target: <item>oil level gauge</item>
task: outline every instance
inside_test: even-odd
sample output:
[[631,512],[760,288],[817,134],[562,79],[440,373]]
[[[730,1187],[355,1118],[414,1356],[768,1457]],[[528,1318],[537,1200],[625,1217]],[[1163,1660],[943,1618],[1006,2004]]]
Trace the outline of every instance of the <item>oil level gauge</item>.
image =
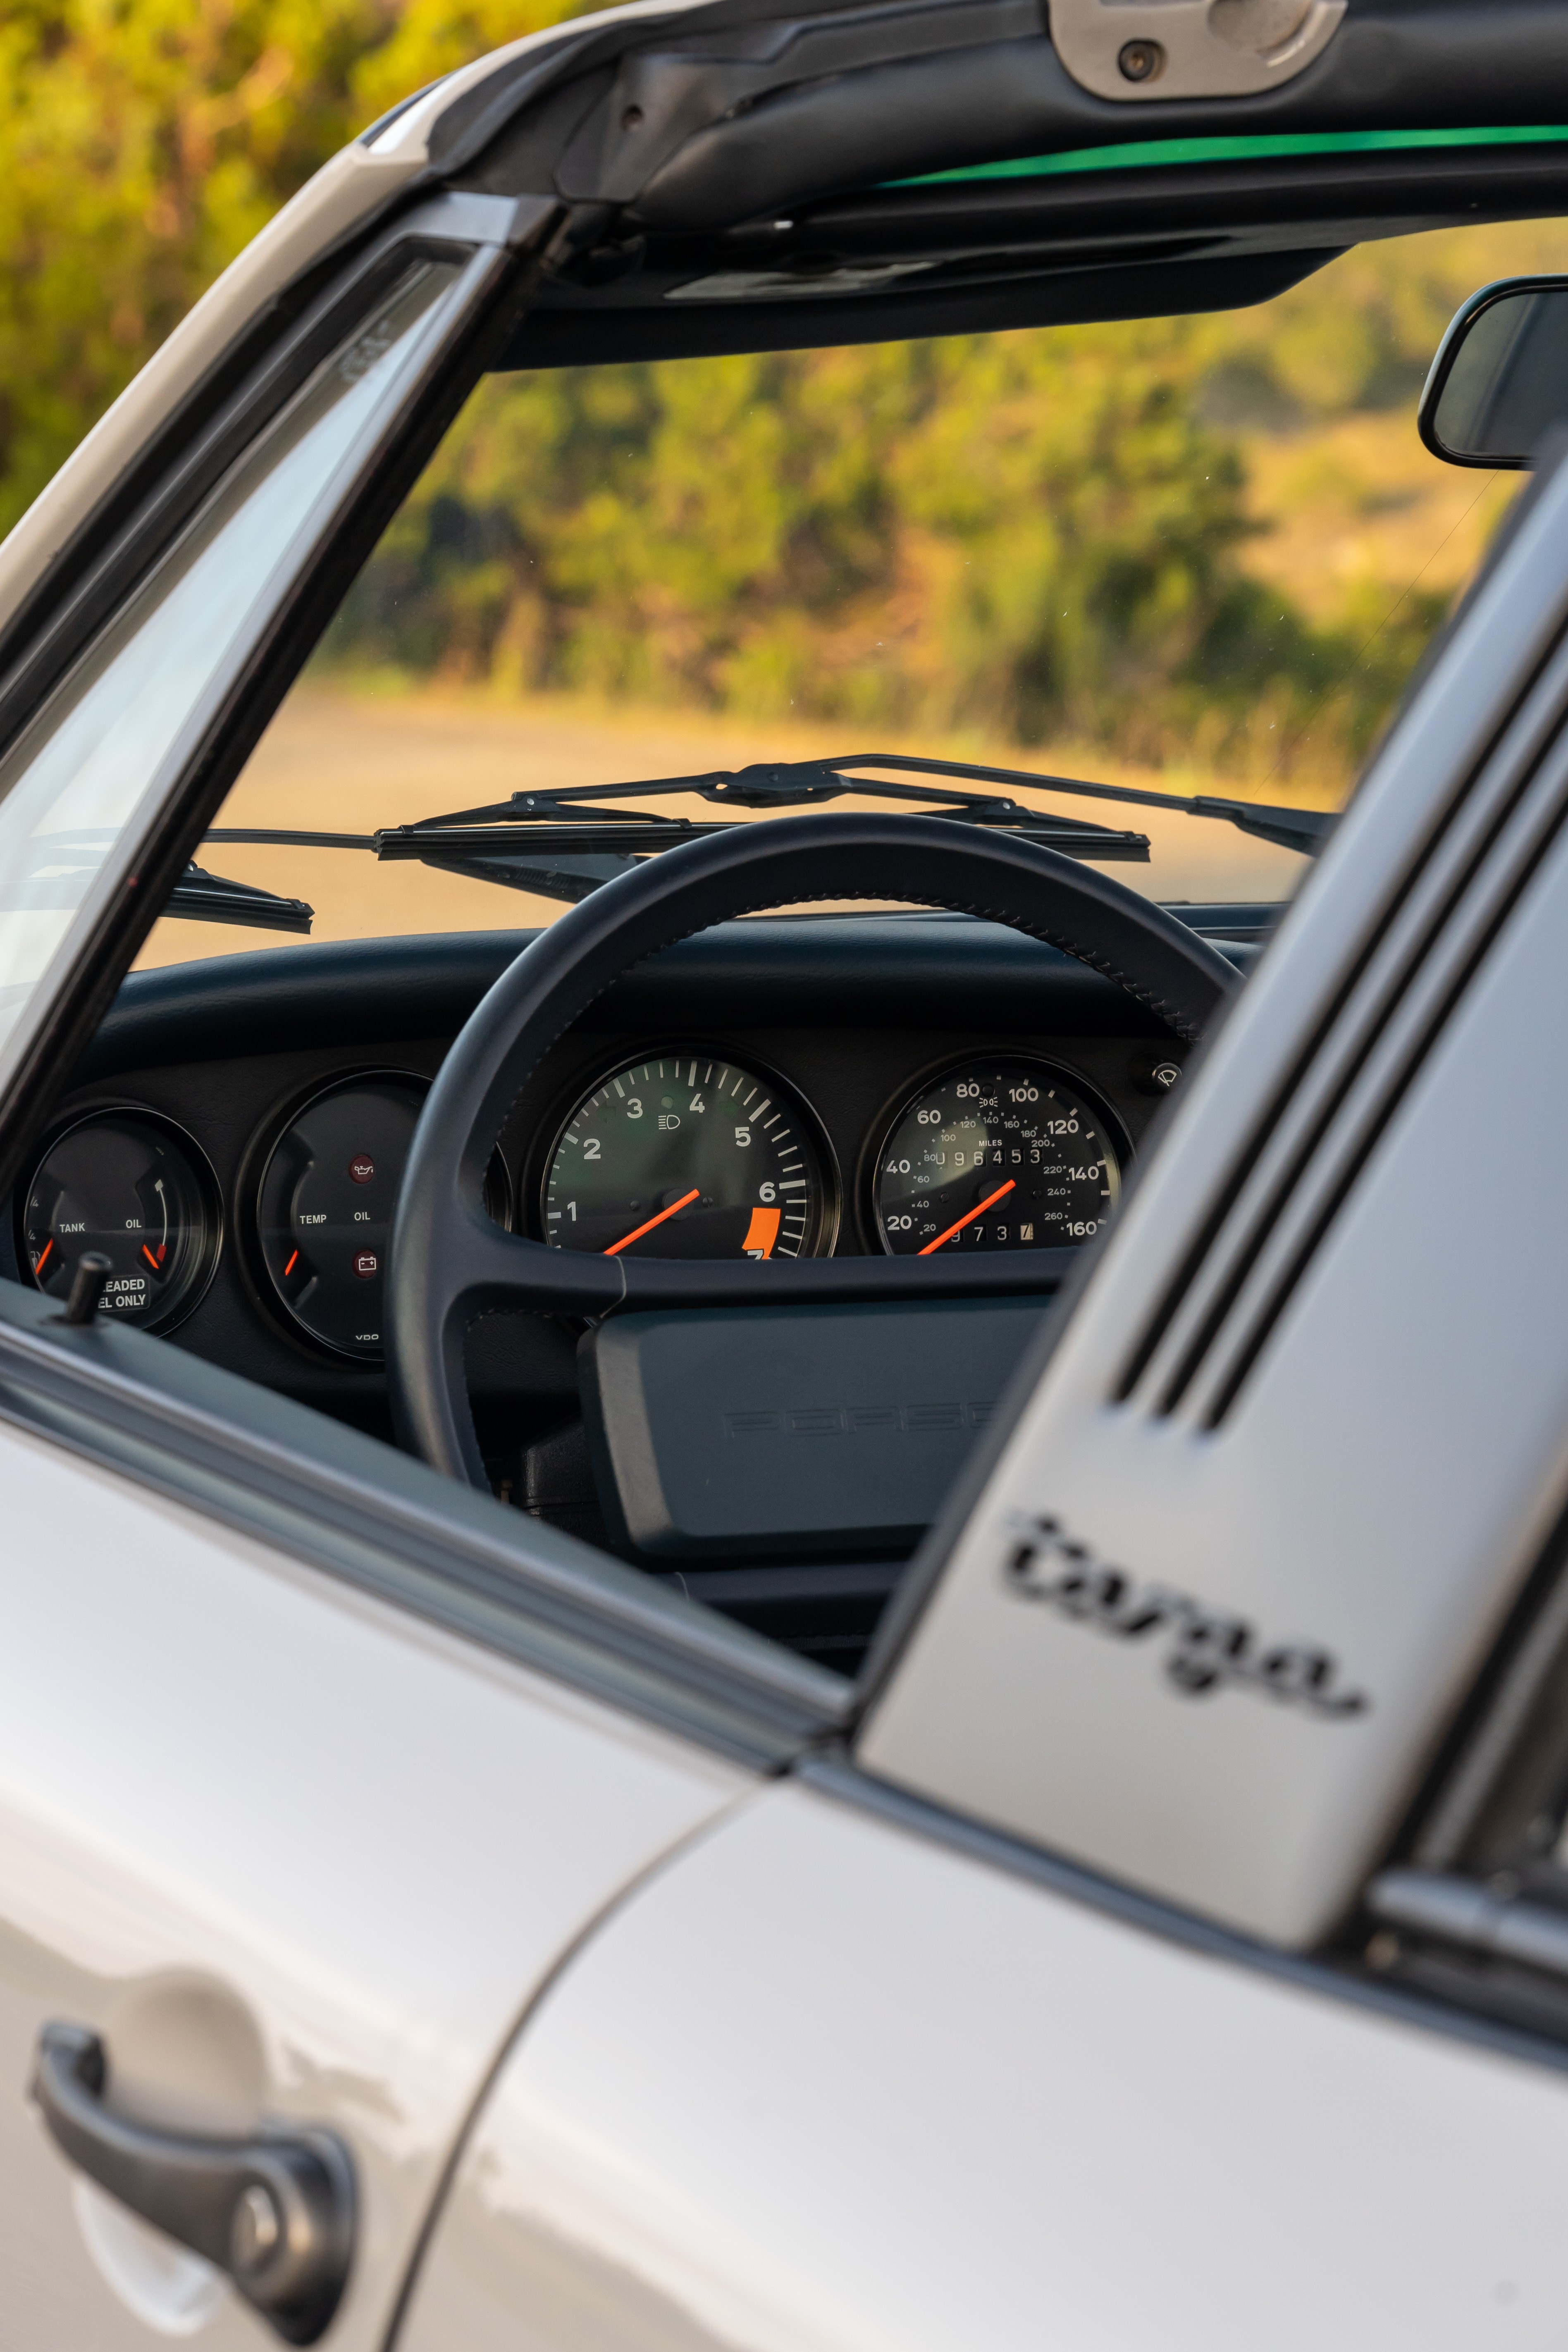
[[79,1257],[87,1250],[107,1255],[112,1269],[97,1306],[99,1318],[165,1329],[190,1311],[208,1285],[217,1256],[220,1236],[219,1195],[210,1167],[192,1138],[157,1115],[119,1107],[89,1112],[56,1135],[22,1196],[20,1241],[24,1265],[39,1289],[64,1298]]

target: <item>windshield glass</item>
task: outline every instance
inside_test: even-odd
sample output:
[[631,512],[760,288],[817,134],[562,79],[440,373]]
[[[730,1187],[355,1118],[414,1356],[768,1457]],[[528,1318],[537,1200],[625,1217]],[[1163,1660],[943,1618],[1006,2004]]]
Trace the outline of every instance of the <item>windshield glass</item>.
[[[154,927],[143,965],[269,945],[309,920],[313,939],[543,924],[625,861],[601,836],[577,845],[559,827],[599,814],[591,804],[556,807],[501,870],[489,844],[374,845],[382,830],[584,786],[618,786],[612,807],[710,823],[752,814],[689,793],[639,798],[637,782],[872,752],[1030,771],[1134,789],[1328,811],[1341,806],[1412,672],[1483,553],[1518,479],[1443,467],[1419,443],[1414,408],[1432,353],[1457,303],[1489,278],[1568,263],[1559,223],[1428,233],[1358,247],[1275,300],[1245,310],[924,341],[491,376],[478,389],[381,542],[222,810],[200,861],[211,874],[288,901],[281,909],[200,897]],[[1280,901],[1299,886],[1306,857],[1227,824],[1161,809],[980,782],[1043,815],[1110,827],[1109,871],[1165,902]],[[337,841],[244,839],[268,828]]]
[[421,261],[411,266],[237,462],[110,626],[70,670],[0,763],[0,1061],[55,959],[68,953],[95,899],[121,883],[114,860],[145,805],[160,797],[163,770],[192,719],[298,565],[300,538],[319,530],[321,507],[426,344],[439,332],[458,267]]

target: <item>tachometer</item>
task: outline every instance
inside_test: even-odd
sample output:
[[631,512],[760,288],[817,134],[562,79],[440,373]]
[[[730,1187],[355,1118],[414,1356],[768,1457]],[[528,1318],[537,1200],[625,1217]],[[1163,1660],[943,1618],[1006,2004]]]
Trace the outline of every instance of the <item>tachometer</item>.
[[615,1255],[707,1258],[784,1258],[822,1254],[832,1238],[822,1163],[803,1109],[774,1080],[718,1056],[681,1051],[618,1066],[577,1104],[566,1120],[547,1161],[541,1199],[544,1238],[551,1246]]
[[878,1159],[874,1192],[875,1222],[884,1249],[894,1255],[1074,1245],[1092,1238],[1115,1205],[1121,1185],[1120,1161],[1106,1119],[1077,1087],[1047,1065],[1010,1057],[966,1063],[924,1088],[900,1111]]
[[97,1306],[100,1317],[163,1329],[191,1309],[205,1287],[216,1261],[221,1229],[219,1194],[211,1170],[193,1139],[170,1122],[139,1109],[117,1108],[90,1112],[55,1137],[22,1197],[21,1240],[25,1264],[39,1289],[64,1297],[79,1255],[89,1250],[108,1255],[112,1268]]

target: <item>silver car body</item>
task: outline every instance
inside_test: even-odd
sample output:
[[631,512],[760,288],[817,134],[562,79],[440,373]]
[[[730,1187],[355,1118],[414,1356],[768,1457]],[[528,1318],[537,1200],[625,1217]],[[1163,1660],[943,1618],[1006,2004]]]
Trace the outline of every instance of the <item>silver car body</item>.
[[[1550,1592],[1568,1472],[1568,1276],[1561,1240],[1564,1095],[1552,1075],[1568,941],[1568,475],[1554,475],[1496,561],[1180,1105],[1089,1281],[1020,1381],[1005,1426],[929,1538],[859,1688],[639,1591],[571,1543],[358,1438],[321,1452],[305,1414],[203,1368],[155,1380],[153,1340],[63,1332],[35,1298],[0,1325],[0,2347],[124,2349],[173,2335],[237,2348],[275,2340],[222,2275],[87,2183],[50,2142],[28,2088],[41,2025],[75,2020],[111,2051],[116,2109],[135,2122],[214,2136],[308,2124],[341,2135],[357,2171],[354,2261],[329,2343],[413,2352],[859,2352],[1072,2343],[1078,2348],[1552,2345],[1568,2326],[1555,2190],[1568,2159],[1568,2094],[1547,2037],[1417,1996],[1329,1950],[1442,1759],[1465,1768],[1377,1916],[1429,1916],[1455,1888],[1496,1924],[1456,1864],[1487,1758],[1455,1742],[1522,1595]],[[543,202],[436,188],[429,139],[455,100],[568,37],[552,33],[485,60],[426,94],[321,173],[216,286],[75,455],[0,551],[0,619],[21,615],[170,415],[289,287],[385,216],[456,255],[452,318],[551,225]],[[239,671],[339,509],[310,512],[115,812],[116,844],[28,976],[4,1051],[13,1089],[35,1068]],[[1482,1105],[1509,1104],[1510,1215],[1477,1214]],[[331,475],[344,501],[431,378],[413,372]],[[647,0],[592,25],[637,26],[682,13]]]

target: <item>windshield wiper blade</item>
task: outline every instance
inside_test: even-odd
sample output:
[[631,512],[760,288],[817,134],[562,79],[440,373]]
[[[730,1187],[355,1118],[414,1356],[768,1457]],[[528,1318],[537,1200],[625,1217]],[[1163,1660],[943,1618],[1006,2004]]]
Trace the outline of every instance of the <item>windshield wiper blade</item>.
[[[159,911],[163,916],[306,934],[310,933],[315,910],[306,902],[210,874],[193,863],[187,866]],[[98,872],[118,835],[108,828],[73,830],[34,836],[32,871],[13,879],[3,898],[6,909],[74,908],[80,903],[83,877]]]
[[[501,824],[427,824],[386,829],[375,837],[378,857],[445,864],[458,856],[484,861],[487,872],[495,865],[537,860],[542,853],[621,853],[627,857],[652,855],[689,841],[730,832],[734,824],[652,818],[610,822],[603,818],[541,824],[521,835]],[[1148,861],[1148,837],[1030,811],[1009,831],[1068,855],[1106,861]]]
[[[916,803],[937,815],[1046,837],[1047,829],[1058,828],[1080,856],[1147,856],[1124,845],[1144,838],[1027,807],[1011,797],[863,775],[860,770],[892,770],[900,778],[926,775],[971,783],[1004,783],[1156,808],[1230,824],[1250,835],[1308,856],[1321,849],[1337,820],[1337,812],[1266,804],[1214,795],[1184,795],[1027,771],[903,754],[862,753],[798,761],[759,763],[742,769],[514,793],[507,802],[458,811],[378,835],[378,842],[455,827],[515,825],[560,827],[580,818],[584,806],[632,793],[643,798],[684,793],[752,810],[803,806],[852,794]],[[647,831],[646,852],[702,831],[687,821],[631,810],[598,806],[594,816],[630,847],[629,825]],[[392,856],[416,855],[399,846]]]
[[[663,849],[730,829],[730,820],[705,821],[610,805],[619,796],[694,795],[717,805],[758,812],[818,804],[847,795],[890,800],[943,819],[994,827],[1077,858],[1096,862],[1148,862],[1148,836],[1034,807],[973,785],[1004,783],[1158,808],[1229,824],[1259,839],[1308,856],[1318,854],[1338,819],[1335,812],[1269,805],[1210,795],[1186,796],[1051,774],[902,754],[865,753],[666,777],[516,793],[510,799],[362,835],[278,828],[217,828],[205,835],[205,841],[361,850],[385,861],[414,861],[542,896],[574,901]],[[917,775],[952,780],[943,788],[906,780]],[[893,771],[896,777],[864,775],[863,770]]]
[[164,916],[310,935],[314,917],[314,908],[300,899],[285,898],[257,887],[215,876],[193,863],[187,866],[160,911]]

